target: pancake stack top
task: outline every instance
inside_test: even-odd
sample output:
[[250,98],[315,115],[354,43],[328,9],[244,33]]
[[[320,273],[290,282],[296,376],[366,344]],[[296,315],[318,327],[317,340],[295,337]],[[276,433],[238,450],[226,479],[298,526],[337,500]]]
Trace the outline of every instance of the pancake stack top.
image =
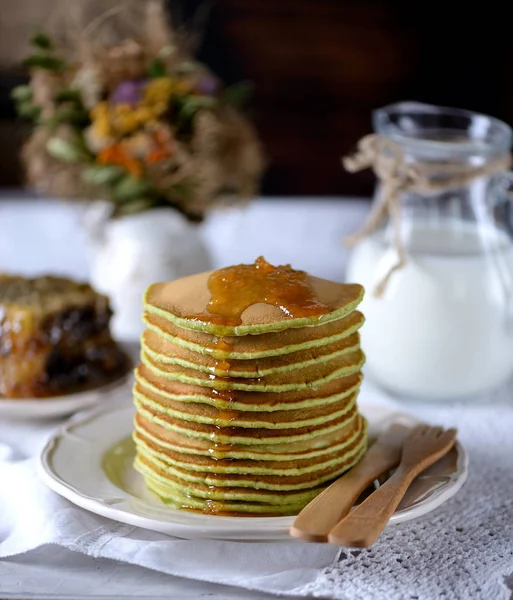
[[358,413],[356,403],[364,360],[358,332],[365,318],[355,309],[364,295],[362,286],[335,283],[309,276],[288,266],[274,267],[261,258],[251,265],[241,265],[150,286],[144,297],[144,320],[147,328],[142,337],[141,364],[137,367],[134,394],[137,411],[135,420],[136,468],[142,474],[149,489],[172,506],[214,514],[247,515],[295,514],[338,475],[355,465],[366,450],[367,430],[365,421]]

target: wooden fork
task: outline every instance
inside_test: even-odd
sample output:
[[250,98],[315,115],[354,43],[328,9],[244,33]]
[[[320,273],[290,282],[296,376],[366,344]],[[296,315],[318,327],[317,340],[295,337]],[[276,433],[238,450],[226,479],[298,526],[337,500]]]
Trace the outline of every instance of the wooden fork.
[[326,542],[330,531],[343,517],[347,515],[362,492],[372,484],[382,474],[396,467],[400,462],[402,446],[412,429],[401,424],[393,424],[383,432],[369,449],[360,462],[348,472],[340,477],[316,497],[299,513],[290,529],[290,533],[293,537],[312,542]]
[[414,429],[404,444],[400,463],[394,474],[382,485],[365,500],[355,508],[330,531],[328,538],[329,542],[341,546],[362,548],[372,545],[379,537],[407,490],[414,478],[446,454],[452,447],[456,440],[456,429],[445,430],[440,427],[422,425]]

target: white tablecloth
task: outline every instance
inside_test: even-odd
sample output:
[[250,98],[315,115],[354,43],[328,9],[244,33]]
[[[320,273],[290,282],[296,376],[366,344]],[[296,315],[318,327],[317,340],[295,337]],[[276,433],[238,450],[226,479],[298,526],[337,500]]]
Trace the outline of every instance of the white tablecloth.
[[[513,570],[511,539],[513,534],[513,478],[511,469],[513,410],[508,392],[500,399],[488,399],[494,406],[458,407],[411,407],[413,411],[433,421],[460,427],[461,436],[471,455],[471,476],[465,488],[445,506],[422,522],[401,526],[400,532],[389,531],[372,552],[343,552],[336,563],[322,573],[307,592],[318,595],[329,589],[338,599],[399,598],[423,600],[458,599],[495,600],[509,595],[504,582]],[[341,242],[344,234],[354,230],[363,220],[368,206],[364,203],[317,200],[267,200],[255,203],[244,210],[234,209],[215,214],[205,223],[204,234],[217,266],[238,262],[250,262],[261,253],[272,263],[288,263],[322,277],[342,280],[347,254]],[[0,598],[51,597],[82,598],[196,598],[201,597],[258,599],[268,595],[172,577],[103,558],[96,559],[53,546],[44,547],[0,562]],[[87,262],[84,255],[79,213],[70,205],[40,201],[36,203],[19,198],[0,203],[0,269],[30,274],[52,271],[79,277],[87,277]],[[14,425],[0,428],[0,440],[24,456],[36,455],[48,433],[47,428],[24,434]],[[0,514],[0,542],[2,537]]]
[[[366,201],[331,199],[282,199],[268,198],[253,203],[243,209],[234,208],[221,211],[210,216],[202,227],[206,242],[218,267],[239,262],[251,262],[260,254],[273,263],[292,263],[294,267],[304,269],[318,276],[340,280],[343,276],[347,254],[342,242],[343,235],[353,230],[362,222],[368,207]],[[247,600],[270,598],[267,594],[178,578],[107,559],[95,559],[54,546],[46,546],[27,554],[0,561],[0,598],[44,598],[48,597],[85,598],[196,598],[206,596],[214,598],[243,598]],[[26,276],[50,272],[86,279],[88,274],[81,206],[49,200],[32,200],[17,192],[0,195],[0,271],[18,272]],[[38,432],[35,424],[30,443],[19,435],[16,426],[4,428],[0,441],[15,446],[25,457],[37,454],[47,436],[47,427]]]

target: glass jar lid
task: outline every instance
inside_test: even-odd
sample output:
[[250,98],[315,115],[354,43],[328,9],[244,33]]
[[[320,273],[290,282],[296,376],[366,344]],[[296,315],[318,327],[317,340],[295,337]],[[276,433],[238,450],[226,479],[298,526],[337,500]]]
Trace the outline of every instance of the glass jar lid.
[[481,157],[485,160],[507,154],[511,146],[512,138],[511,128],[501,120],[489,116],[458,108],[442,107],[416,102],[400,102],[375,110],[373,114],[374,131],[400,144],[405,153],[420,159],[435,160],[467,160],[472,157]]

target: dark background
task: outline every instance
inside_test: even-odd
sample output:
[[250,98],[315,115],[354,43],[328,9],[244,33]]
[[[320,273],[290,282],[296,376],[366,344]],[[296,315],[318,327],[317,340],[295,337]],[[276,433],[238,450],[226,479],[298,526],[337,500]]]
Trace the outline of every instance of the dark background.
[[[205,4],[205,0],[169,0],[168,4],[175,22],[199,28],[202,33],[197,55],[229,83],[244,79],[251,80],[255,86],[251,112],[266,149],[270,165],[263,183],[263,194],[271,195],[369,195],[372,184],[371,176],[345,174],[340,165],[340,156],[352,149],[356,141],[371,130],[371,110],[398,100],[415,100],[470,109],[493,115],[513,124],[513,2],[493,0],[474,5],[450,0],[391,1],[379,0],[218,0]],[[22,175],[16,154],[25,130],[16,120],[8,95],[9,88],[25,76],[12,64],[4,64],[0,51],[0,175],[0,187],[21,185]],[[6,0],[0,0],[0,33],[10,26]],[[23,0],[27,11],[31,11],[30,0]]]

